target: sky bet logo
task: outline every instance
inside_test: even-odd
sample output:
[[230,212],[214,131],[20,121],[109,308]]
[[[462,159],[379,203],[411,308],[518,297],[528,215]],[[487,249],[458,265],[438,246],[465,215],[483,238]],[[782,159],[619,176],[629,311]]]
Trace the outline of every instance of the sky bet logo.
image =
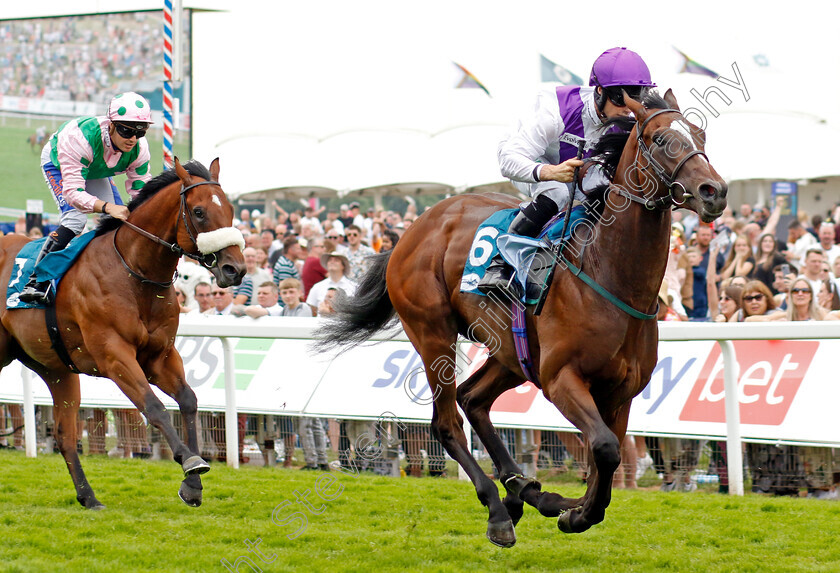
[[[779,425],[783,422],[819,346],[818,341],[735,341],[734,348],[740,368],[737,374],[741,424]],[[680,415],[680,421],[725,422],[723,362],[719,345],[715,344],[695,383]]]

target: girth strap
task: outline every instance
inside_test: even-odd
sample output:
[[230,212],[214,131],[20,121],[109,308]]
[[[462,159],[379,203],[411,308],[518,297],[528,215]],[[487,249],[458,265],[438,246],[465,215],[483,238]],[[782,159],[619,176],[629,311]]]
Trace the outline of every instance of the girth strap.
[[45,308],[45,319],[49,337],[51,342],[51,346],[61,360],[68,368],[72,372],[77,374],[81,373],[74,363],[67,350],[60,333],[57,320],[57,312],[55,302]]

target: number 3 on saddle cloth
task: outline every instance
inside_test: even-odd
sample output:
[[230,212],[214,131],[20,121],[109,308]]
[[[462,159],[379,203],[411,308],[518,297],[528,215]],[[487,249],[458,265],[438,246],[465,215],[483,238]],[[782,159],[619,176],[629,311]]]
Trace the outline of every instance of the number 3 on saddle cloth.
[[10,309],[45,308],[41,304],[21,302],[18,297],[25,286],[34,267],[37,280],[41,282],[49,280],[53,282],[53,289],[57,288],[59,281],[95,235],[95,231],[92,230],[73,239],[64,249],[46,254],[36,268],[34,264],[36,258],[46,240],[46,237],[29,243],[22,248],[15,257],[15,261],[7,291],[6,306]]
[[[564,212],[550,222],[537,239],[507,233],[509,225],[520,209],[514,208],[495,212],[479,226],[471,246],[461,282],[461,292],[487,296],[476,288],[497,251],[509,265],[516,270],[516,278],[523,287],[524,294],[520,302],[530,305],[537,304],[548,275],[553,267],[552,261],[555,256],[548,247],[548,243],[553,245],[560,240],[565,226]],[[593,219],[581,204],[572,209],[570,222],[566,231],[567,239],[579,224]]]

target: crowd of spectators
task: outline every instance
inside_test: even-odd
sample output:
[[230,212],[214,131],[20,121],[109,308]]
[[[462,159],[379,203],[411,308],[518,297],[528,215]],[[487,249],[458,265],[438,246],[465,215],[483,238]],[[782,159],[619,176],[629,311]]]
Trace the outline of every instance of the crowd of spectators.
[[137,12],[122,14],[107,14],[90,17],[81,16],[20,20],[7,20],[0,23],[0,94],[9,96],[32,97],[105,103],[120,90],[120,83],[148,80],[157,81],[162,79],[162,31],[160,12]]

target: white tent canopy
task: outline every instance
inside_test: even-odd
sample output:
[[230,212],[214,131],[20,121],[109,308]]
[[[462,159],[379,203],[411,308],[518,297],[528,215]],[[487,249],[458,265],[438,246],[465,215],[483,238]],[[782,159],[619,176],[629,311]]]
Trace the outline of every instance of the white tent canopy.
[[[373,0],[292,4],[254,0],[230,5],[230,12],[196,14],[193,19],[193,154],[201,160],[222,159],[221,180],[234,197],[271,190],[300,195],[325,192],[344,196],[437,189],[459,191],[502,183],[495,156],[498,142],[509,125],[531,106],[540,82],[540,53],[587,79],[592,60],[605,48],[624,44],[644,56],[660,88],[673,88],[683,109],[696,108],[706,115],[709,158],[725,179],[802,179],[840,174],[840,161],[829,152],[836,148],[840,101],[829,96],[840,89],[840,59],[831,39],[840,6],[819,4],[820,19],[811,18],[807,7],[781,15],[713,0],[698,9],[696,3],[673,3],[668,9],[631,15],[616,1],[618,18],[598,18],[597,30],[584,24],[584,14],[573,15],[580,25],[568,26],[568,6],[543,0],[516,6],[495,7],[475,0],[453,3],[436,0],[415,5]],[[729,83],[702,75],[678,73],[679,61],[674,45],[723,76]],[[479,89],[454,89],[460,78],[453,61],[465,66],[488,88],[492,98]],[[818,81],[824,98],[798,87]]]

